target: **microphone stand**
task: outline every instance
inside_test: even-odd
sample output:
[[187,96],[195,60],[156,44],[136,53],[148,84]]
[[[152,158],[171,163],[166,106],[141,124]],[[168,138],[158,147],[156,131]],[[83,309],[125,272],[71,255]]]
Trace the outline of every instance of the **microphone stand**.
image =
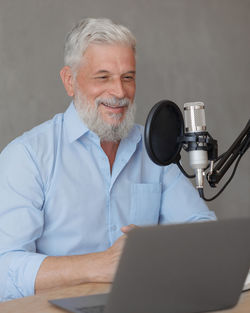
[[216,166],[212,169],[211,173],[208,173],[207,179],[211,187],[216,187],[216,185],[222,178],[228,170],[237,157],[243,155],[247,150],[250,146],[250,119],[247,124],[243,130],[231,146],[222,156],[220,160]]
[[226,173],[235,160],[238,158],[233,172],[231,176],[227,182],[217,195],[210,199],[207,199],[204,197],[203,190],[199,190],[200,195],[203,199],[207,201],[211,201],[215,199],[226,187],[232,179],[241,158],[243,156],[250,146],[250,119],[247,124],[243,130],[230,147],[222,156],[218,158],[219,161],[214,168],[214,161],[211,162],[211,167],[209,172],[207,175],[207,180],[211,187],[216,187],[216,186]]

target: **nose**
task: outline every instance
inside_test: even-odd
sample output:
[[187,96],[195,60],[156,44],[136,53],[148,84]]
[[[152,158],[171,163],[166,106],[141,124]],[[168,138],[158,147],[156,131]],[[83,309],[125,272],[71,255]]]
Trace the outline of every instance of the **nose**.
[[125,97],[125,88],[124,90],[123,81],[122,83],[121,79],[115,79],[112,84],[112,89],[111,87],[110,93],[114,96],[118,98],[120,98],[120,99]]

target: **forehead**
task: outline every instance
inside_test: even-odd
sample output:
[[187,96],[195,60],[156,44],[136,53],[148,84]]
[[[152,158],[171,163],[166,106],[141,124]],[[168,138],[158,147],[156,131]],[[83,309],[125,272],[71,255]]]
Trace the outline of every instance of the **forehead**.
[[96,70],[100,69],[100,67],[104,70],[111,71],[116,70],[125,71],[130,71],[135,70],[136,63],[135,60],[135,55],[133,50],[130,46],[122,44],[90,44],[86,50],[83,56],[82,62],[82,66],[86,69],[92,70]]

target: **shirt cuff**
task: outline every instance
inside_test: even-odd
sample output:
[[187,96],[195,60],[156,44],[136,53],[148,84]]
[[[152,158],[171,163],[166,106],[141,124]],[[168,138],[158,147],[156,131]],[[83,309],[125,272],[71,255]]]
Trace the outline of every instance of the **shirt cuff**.
[[35,281],[37,273],[43,261],[47,256],[42,254],[37,253],[23,252],[12,252],[12,261],[9,268],[8,275],[8,282],[6,290],[6,300],[21,297],[27,296],[34,295],[35,291]]

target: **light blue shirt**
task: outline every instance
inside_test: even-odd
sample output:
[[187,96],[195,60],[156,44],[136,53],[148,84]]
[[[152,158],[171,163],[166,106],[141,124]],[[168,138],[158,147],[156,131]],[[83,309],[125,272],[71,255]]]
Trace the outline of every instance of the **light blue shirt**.
[[128,137],[120,142],[111,175],[109,161],[101,147],[99,138],[85,126],[71,103],[67,111],[23,134],[8,145],[0,155],[0,297],[2,301],[34,294],[34,283],[38,269],[46,256],[59,256],[89,253],[106,250],[122,235],[120,227],[130,224],[144,225],[151,224],[188,222],[215,219],[215,215],[206,206],[190,183],[180,172],[176,164],[165,167],[155,165],[148,157],[143,142],[143,126],[135,125]]

